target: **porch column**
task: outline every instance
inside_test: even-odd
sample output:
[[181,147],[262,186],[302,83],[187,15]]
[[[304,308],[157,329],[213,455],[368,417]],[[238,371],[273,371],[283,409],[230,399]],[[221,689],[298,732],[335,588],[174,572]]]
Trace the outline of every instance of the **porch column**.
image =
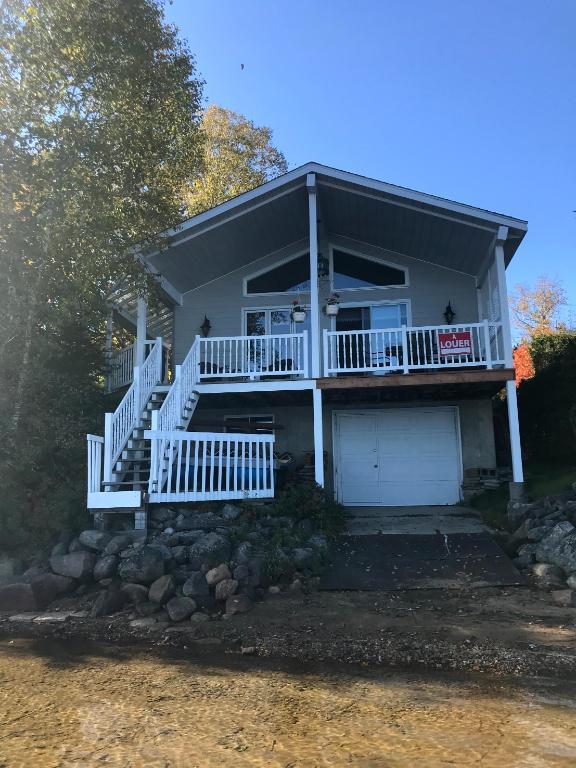
[[[508,232],[508,227],[499,227],[495,248],[494,258],[495,262],[500,309],[500,320],[502,324],[502,334],[506,367],[514,368],[512,338],[507,289],[505,269],[504,245]],[[510,485],[510,498],[517,498],[522,495],[524,478],[523,472],[516,385],[514,380],[506,382],[507,406],[512,463],[513,481]]]
[[315,481],[319,486],[324,487],[325,480],[324,475],[324,459],[323,426],[323,415],[322,392],[320,389],[313,389],[313,415],[314,437],[315,476]]
[[107,391],[111,392],[111,376],[112,354],[113,346],[112,348],[113,338],[113,311],[110,310],[107,317],[105,350],[106,360],[108,368],[106,376],[107,387]]
[[315,379],[320,376],[320,333],[319,310],[318,281],[318,245],[317,222],[317,198],[316,177],[313,173],[307,175],[306,185],[307,184],[309,208],[309,250],[310,272],[310,306],[311,328],[310,336],[311,348],[311,376]]
[[137,310],[137,325],[136,334],[135,357],[135,367],[141,367],[144,362],[145,356],[145,344],[147,336],[146,330],[147,326],[147,303],[145,299],[141,297],[138,299]]

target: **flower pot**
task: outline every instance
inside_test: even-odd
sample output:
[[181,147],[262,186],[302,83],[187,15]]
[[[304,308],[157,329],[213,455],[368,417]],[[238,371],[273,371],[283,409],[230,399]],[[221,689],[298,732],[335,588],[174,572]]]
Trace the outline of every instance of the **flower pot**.
[[306,317],[306,311],[296,311],[295,309],[292,313],[292,317],[293,321],[297,323],[301,323],[305,321]]
[[339,305],[337,304],[327,304],[326,307],[326,315],[329,316],[335,316],[338,314],[339,310]]

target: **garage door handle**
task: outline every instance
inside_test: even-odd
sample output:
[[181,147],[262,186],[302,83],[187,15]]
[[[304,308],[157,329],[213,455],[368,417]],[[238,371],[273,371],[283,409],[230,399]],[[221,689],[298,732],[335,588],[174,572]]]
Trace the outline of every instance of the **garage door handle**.
[[377,463],[375,466],[374,464],[374,468],[378,468],[378,467]]

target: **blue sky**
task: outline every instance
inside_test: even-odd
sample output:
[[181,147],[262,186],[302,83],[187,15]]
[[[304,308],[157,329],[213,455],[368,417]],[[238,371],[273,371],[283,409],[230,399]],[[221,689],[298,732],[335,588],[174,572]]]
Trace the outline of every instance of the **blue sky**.
[[230,108],[273,128],[275,143],[285,153],[291,168],[311,160],[529,220],[529,232],[508,272],[509,285],[534,281],[541,273],[561,279],[568,292],[571,312],[576,312],[576,270],[575,265],[576,205],[576,0],[173,0],[166,10],[167,19],[177,24],[196,56],[199,70],[206,81],[206,101]]

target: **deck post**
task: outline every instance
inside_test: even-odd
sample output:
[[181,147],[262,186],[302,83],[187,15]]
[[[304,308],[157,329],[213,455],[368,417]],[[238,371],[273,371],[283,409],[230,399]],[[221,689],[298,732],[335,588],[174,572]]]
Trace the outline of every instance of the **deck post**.
[[[506,381],[507,403],[508,418],[509,426],[511,452],[512,458],[513,482],[516,491],[520,487],[524,480],[523,472],[518,410],[516,384],[514,380]],[[511,487],[511,496],[513,496],[512,489]]]
[[137,324],[136,335],[135,358],[135,366],[140,368],[143,364],[145,359],[145,345],[147,337],[147,302],[143,297],[139,297],[137,305]]
[[103,480],[106,483],[110,483],[112,479],[112,434],[113,430],[112,427],[113,413],[105,413],[104,445]]
[[106,385],[107,392],[111,393],[112,379],[113,344],[113,311],[109,310],[107,318],[106,331],[106,341],[105,350],[107,366]]
[[500,320],[502,324],[502,331],[504,350],[505,363],[507,367],[513,368],[513,358],[511,328],[508,301],[505,268],[504,248],[503,246],[508,234],[508,227],[499,227],[495,248],[494,258],[496,269],[500,310]]
[[487,369],[493,369],[491,350],[491,343],[490,336],[489,323],[487,319],[483,319],[483,324],[484,345],[485,349],[485,360]]
[[325,483],[324,472],[324,455],[323,432],[323,415],[322,392],[320,389],[313,389],[313,413],[314,435],[315,482],[323,488]]
[[317,190],[315,173],[307,174],[306,184],[308,192],[309,214],[309,244],[310,278],[311,352],[311,374],[314,379],[319,378],[320,374],[320,328],[318,272],[318,244],[317,221]]

